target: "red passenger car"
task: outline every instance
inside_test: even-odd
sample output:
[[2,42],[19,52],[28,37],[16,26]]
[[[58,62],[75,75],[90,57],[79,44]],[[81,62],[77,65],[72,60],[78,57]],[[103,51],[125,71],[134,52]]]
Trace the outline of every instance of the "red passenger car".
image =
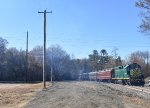
[[107,69],[99,71],[97,74],[97,80],[99,81],[110,82],[112,78],[112,74],[113,70],[111,67],[111,69]]

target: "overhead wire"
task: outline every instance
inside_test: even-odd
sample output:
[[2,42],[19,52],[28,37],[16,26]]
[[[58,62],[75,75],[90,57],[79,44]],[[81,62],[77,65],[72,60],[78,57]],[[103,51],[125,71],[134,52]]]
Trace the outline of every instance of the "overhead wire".
[[[76,38],[72,37],[63,39],[63,37],[57,35],[55,38],[54,36],[47,39],[46,42],[49,43],[64,45],[72,46],[73,47],[77,46],[81,46],[85,47],[92,46],[92,43],[94,47],[94,44],[99,44],[99,46],[106,47],[142,47],[140,48],[145,47],[150,47],[150,45],[132,45],[132,43],[129,45],[117,45],[119,41],[119,40],[116,39],[112,40],[106,39],[108,40],[100,39],[95,39],[91,40],[85,39]],[[26,43],[26,35],[20,37],[16,37],[16,35],[14,35],[8,36],[8,33],[6,37],[5,35],[3,38],[5,38],[9,40],[13,40],[14,39],[15,41],[19,41],[17,43],[13,41],[14,42],[7,42],[12,45],[16,45],[21,44],[22,47],[24,43],[25,45]],[[29,43],[35,44],[39,45],[40,42],[41,46],[43,42],[43,38],[42,35],[41,35],[37,33],[39,35],[31,35],[29,38]],[[139,43],[143,41],[139,40],[138,43],[139,41]],[[37,37],[36,38],[36,39],[33,38]],[[125,40],[124,41],[125,43]]]

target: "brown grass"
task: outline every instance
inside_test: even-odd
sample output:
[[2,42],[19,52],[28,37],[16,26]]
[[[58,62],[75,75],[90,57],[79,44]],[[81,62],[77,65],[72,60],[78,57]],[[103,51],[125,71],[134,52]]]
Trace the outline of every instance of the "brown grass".
[[[0,108],[18,108],[22,107],[26,104],[33,98],[34,98],[34,97],[38,90],[39,91],[43,89],[43,84],[41,83],[37,83],[35,84],[0,84]],[[47,86],[50,86],[50,83],[47,83]]]
[[123,97],[122,95],[122,97],[124,101],[125,102],[129,104],[129,105],[133,105],[133,104],[137,106],[139,108],[149,108],[150,104],[149,102],[145,101],[144,100],[139,98],[140,97],[129,97],[124,95]]

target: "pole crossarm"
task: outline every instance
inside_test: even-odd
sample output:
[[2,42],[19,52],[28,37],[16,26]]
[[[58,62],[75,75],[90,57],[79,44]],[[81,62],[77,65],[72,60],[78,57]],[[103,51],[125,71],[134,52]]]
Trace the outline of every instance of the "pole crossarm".
[[52,11],[48,12],[46,10],[43,12],[38,11],[38,13],[46,13],[44,12],[48,13],[52,13]]

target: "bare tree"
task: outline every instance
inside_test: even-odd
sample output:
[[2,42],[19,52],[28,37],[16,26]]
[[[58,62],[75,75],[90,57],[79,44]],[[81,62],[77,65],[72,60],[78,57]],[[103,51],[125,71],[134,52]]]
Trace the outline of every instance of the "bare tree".
[[98,63],[100,58],[99,54],[97,50],[93,50],[93,53],[89,55],[89,58],[92,69],[92,71],[96,71],[100,69],[100,67]]
[[140,32],[148,34],[150,33],[150,0],[139,0],[136,2],[136,6],[142,9],[142,11],[140,15],[141,15],[142,19],[142,21],[139,27],[140,31]]
[[8,44],[7,40],[0,37],[0,65],[4,60],[4,59],[6,48],[7,43]]
[[113,59],[112,60],[112,64],[113,66],[117,66],[122,65],[122,61],[120,56],[118,56],[118,48],[116,47],[114,47],[112,51],[112,55]]
[[129,63],[137,63],[141,65],[142,67],[143,72],[144,70],[145,77],[150,76],[150,72],[149,69],[150,71],[149,64],[149,52],[147,51],[137,51],[132,53],[131,53],[129,57],[128,56],[129,60]]

